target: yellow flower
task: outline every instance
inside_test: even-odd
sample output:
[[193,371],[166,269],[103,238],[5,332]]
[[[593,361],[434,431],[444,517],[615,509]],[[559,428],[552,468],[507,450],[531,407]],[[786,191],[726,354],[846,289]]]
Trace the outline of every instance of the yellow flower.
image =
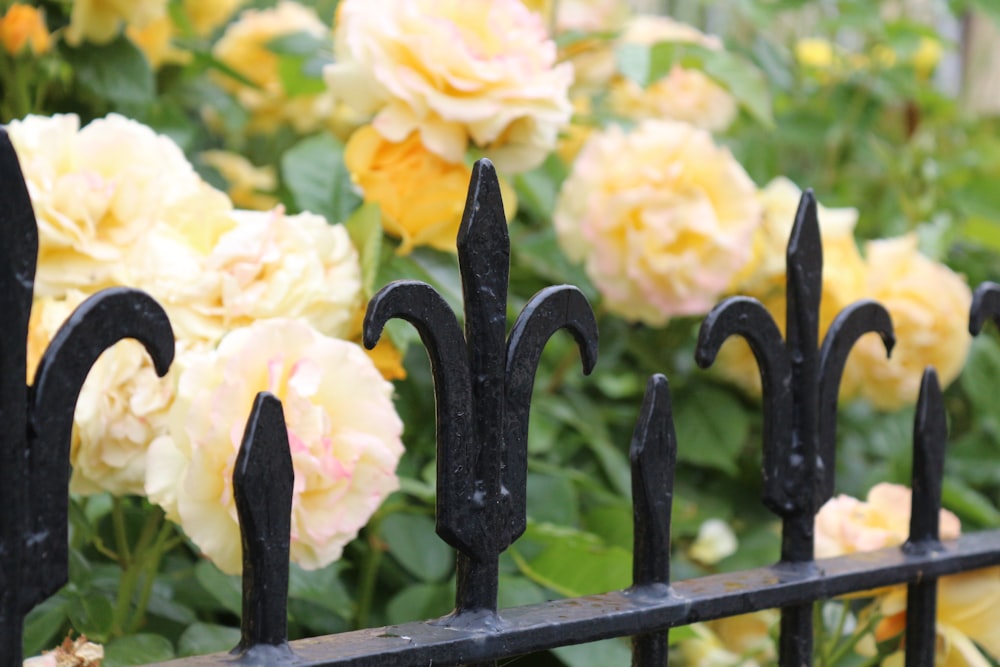
[[246,0],[182,0],[183,13],[196,35],[207,36],[226,21]]
[[831,68],[840,61],[833,44],[828,40],[820,38],[802,38],[795,44],[795,56],[799,63],[805,67],[821,70]]
[[298,319],[261,320],[229,333],[213,351],[189,358],[182,367],[177,394],[171,413],[169,434],[156,440],[149,448],[146,487],[150,498],[162,506],[171,520],[178,522],[199,548],[226,572],[238,572],[241,566],[241,544],[231,488],[232,473],[248,410],[258,391],[268,390],[282,400],[295,473],[293,496],[291,559],[308,570],[322,567],[338,558],[344,545],[352,539],[387,495],[399,487],[395,469],[404,448],[401,441],[402,424],[392,405],[392,385],[383,379],[359,345],[323,336]]
[[559,130],[567,124],[572,113],[567,93],[573,72],[569,65],[556,65],[556,49],[540,19],[517,0],[470,0],[466,2],[441,3],[434,0],[346,0],[338,6],[336,34],[336,62],[325,68],[326,81],[337,97],[362,114],[374,114],[373,127],[388,141],[403,142],[416,131],[423,145],[449,163],[460,163],[470,145],[478,147],[504,172],[524,171],[540,164],[555,145]]
[[926,79],[932,74],[940,61],[944,50],[941,43],[938,39],[921,35],[917,50],[912,55],[910,61],[915,69],[919,77]]
[[11,55],[18,55],[28,48],[34,56],[38,56],[50,50],[51,46],[51,39],[45,23],[44,13],[40,10],[28,5],[14,3],[0,19],[0,45]]
[[196,216],[206,208],[188,208],[187,215],[195,218],[176,217],[154,229],[134,247],[127,263],[129,283],[147,290],[164,305],[180,337],[215,342],[229,329],[248,325],[261,318],[290,317],[303,319],[325,335],[347,338],[361,298],[361,271],[357,253],[343,225],[330,225],[323,217],[308,213],[288,216],[279,208],[269,212],[216,210],[215,214]]
[[[786,306],[786,251],[801,193],[798,187],[786,178],[781,177],[773,180],[757,194],[763,209],[763,222],[754,233],[750,260],[731,282],[728,291],[757,298],[768,310],[781,330],[785,330]],[[854,241],[853,232],[858,216],[856,209],[850,208],[829,209],[819,205],[818,214],[823,251],[823,272],[819,319],[819,336],[824,336],[838,313],[853,302],[865,296],[865,265]],[[719,374],[752,395],[760,396],[761,384],[758,366],[748,344],[740,337],[725,341],[714,366]],[[857,388],[846,378],[841,387],[841,396],[850,396]]]
[[910,236],[866,243],[867,296],[881,302],[891,315],[897,339],[891,358],[887,360],[880,340],[870,334],[861,338],[850,355],[845,371],[845,379],[860,387],[862,395],[882,410],[893,410],[916,401],[923,369],[928,365],[935,366],[942,386],[947,386],[957,377],[965,362],[971,340],[966,326],[971,302],[971,292],[964,279],[942,264],[932,261],[918,252],[916,236]]
[[272,194],[277,187],[277,173],[273,166],[256,167],[248,159],[237,153],[219,150],[203,151],[199,157],[207,165],[216,169],[229,185],[228,194],[235,205],[244,208],[256,210],[270,210],[278,204],[277,198]]
[[[352,135],[345,148],[344,159],[353,181],[363,192],[365,200],[379,205],[385,230],[390,234],[403,240],[398,253],[406,254],[416,246],[426,245],[443,250],[454,251],[459,226],[472,171],[464,162],[450,163],[428,150],[415,132],[399,143],[387,141],[371,125],[360,128]],[[510,188],[502,184],[504,201],[508,220],[516,211],[516,200]]]
[[[713,131],[724,131],[736,117],[737,105],[732,96],[701,71],[674,65],[668,74],[644,88],[634,81],[625,77],[618,77],[613,81],[610,92],[612,110],[623,117],[635,119],[653,118],[679,120]],[[717,38],[710,37],[690,26],[662,16],[639,16],[629,22],[620,41],[626,44],[652,45],[660,42],[689,43],[712,49],[721,49],[722,45]]]
[[[895,484],[879,483],[870,490],[865,502],[842,494],[827,501],[815,517],[815,554],[817,558],[825,558],[901,545],[905,542],[909,534],[912,491],[907,487]],[[960,521],[954,514],[943,508],[940,512],[940,535],[942,539],[954,539],[960,534]]]
[[775,664],[777,651],[771,632],[776,627],[779,617],[777,610],[764,610],[758,612],[730,617],[690,626],[695,632],[696,637],[680,641],[678,649],[686,666],[693,667],[762,667]]
[[206,187],[175,143],[136,122],[114,114],[94,121],[81,130],[76,115],[32,116],[10,122],[9,132],[21,164],[39,228],[39,257],[35,286],[37,296],[55,296],[74,288],[88,293],[100,287],[126,283],[121,279],[122,261],[128,250],[177,203]]
[[304,133],[313,131],[321,127],[334,108],[332,96],[326,93],[291,95],[284,87],[279,69],[279,56],[268,49],[268,44],[279,37],[301,33],[323,40],[330,40],[330,31],[312,9],[291,0],[283,0],[275,8],[244,11],[237,20],[229,25],[213,49],[213,56],[256,86],[252,87],[222,73],[216,74],[216,79],[222,87],[234,95],[250,113],[250,129],[262,132],[272,131],[284,123],[289,123],[297,132]]
[[578,157],[559,194],[554,221],[560,245],[572,261],[584,262],[588,274],[602,294],[609,310],[628,319],[661,326],[672,316],[705,314],[711,308],[749,257],[749,240],[761,217],[753,182],[727,149],[717,146],[707,131],[679,122],[649,120],[628,133],[616,126],[592,135]]
[[[983,654],[983,650],[995,660],[1000,659],[1000,636],[996,633],[1000,624],[1000,567],[992,567],[940,578],[937,587],[937,599],[935,665],[942,667],[988,667],[991,663]],[[874,608],[884,616],[875,629],[875,640],[885,642],[901,635],[906,629],[907,596],[905,587],[899,586],[891,589],[877,599]],[[902,651],[889,655],[883,664],[888,666],[903,667],[904,657]]]
[[85,41],[100,44],[112,41],[119,33],[124,25],[140,29],[166,15],[167,0],[73,0],[70,21],[65,33],[67,43],[75,46]]
[[131,41],[143,52],[153,69],[157,69],[166,64],[182,64],[190,60],[190,53],[173,45],[176,30],[169,16],[164,15],[141,28],[131,26],[126,29],[126,33]]

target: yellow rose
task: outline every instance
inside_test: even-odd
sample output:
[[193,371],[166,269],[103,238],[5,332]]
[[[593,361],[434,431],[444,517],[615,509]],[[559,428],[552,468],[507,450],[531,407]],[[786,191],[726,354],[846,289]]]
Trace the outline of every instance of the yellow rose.
[[[737,105],[732,96],[702,72],[675,65],[668,74],[644,88],[634,81],[625,77],[617,77],[610,87],[610,101],[612,109],[621,116],[634,119],[669,119],[687,122],[712,131],[725,131],[736,117]],[[660,42],[689,43],[713,49],[722,49],[720,41],[704,34],[692,27],[663,16],[639,16],[630,21],[620,41],[626,44],[652,45]]]
[[175,143],[136,122],[114,114],[94,121],[81,130],[76,115],[32,116],[10,122],[9,132],[23,171],[38,224],[39,252],[35,289],[38,296],[56,296],[72,288],[87,292],[112,284],[128,284],[121,279],[122,261],[129,248],[165,215],[170,206],[206,187]]
[[727,149],[715,145],[709,132],[684,123],[669,121],[645,121],[628,133],[616,126],[590,136],[560,191],[554,218],[559,243],[571,260],[584,263],[586,271],[602,294],[608,310],[629,319],[662,326],[671,316],[704,314],[708,312],[749,257],[749,242],[762,213],[753,182]]
[[228,195],[236,206],[254,210],[270,210],[278,204],[277,198],[272,193],[277,189],[277,174],[274,167],[269,165],[257,167],[241,154],[220,150],[203,151],[199,156],[205,164],[216,169],[229,185]]
[[703,522],[699,528],[696,538],[689,548],[689,556],[696,561],[705,565],[713,565],[736,552],[738,545],[738,541],[731,527],[724,521],[720,519],[710,519]]
[[51,46],[51,39],[45,23],[44,13],[40,10],[28,5],[14,3],[0,19],[0,44],[9,55],[17,55],[28,49],[33,55],[38,56],[50,50]]
[[262,132],[272,131],[284,123],[289,123],[297,132],[306,133],[320,128],[334,108],[332,96],[326,93],[291,95],[285,90],[279,71],[279,56],[267,48],[270,42],[283,36],[304,33],[321,40],[330,40],[330,31],[311,8],[289,0],[283,0],[275,8],[244,11],[237,20],[229,25],[213,49],[213,56],[257,86],[252,87],[222,73],[216,73],[216,79],[222,87],[231,93],[250,114],[250,129]]
[[567,94],[572,78],[572,67],[556,64],[556,49],[541,20],[518,0],[471,0],[460,3],[442,3],[431,0],[346,0],[338,6],[336,34],[336,62],[325,67],[325,77],[334,95],[361,114],[374,114],[373,126],[387,141],[403,142],[416,131],[422,143],[432,152],[453,165],[462,161],[470,144],[481,149],[505,173],[528,170],[541,163],[556,144],[558,131],[568,123],[572,111]]
[[[757,194],[763,209],[763,222],[753,234],[751,259],[733,279],[727,291],[757,298],[767,309],[783,333],[785,329],[786,307],[786,251],[801,193],[800,189],[788,179],[781,177],[773,180]],[[852,303],[865,297],[866,268],[852,234],[859,215],[854,208],[829,209],[819,205],[817,212],[823,249],[823,272],[819,319],[819,336],[823,337],[839,312]],[[761,384],[758,366],[748,344],[741,338],[734,337],[724,343],[714,366],[719,374],[752,395],[760,396]],[[846,377],[841,384],[841,396],[850,396],[858,390]]]
[[238,7],[244,4],[247,0],[182,0],[183,13],[195,34],[201,36],[207,36],[229,19]]
[[966,326],[971,302],[971,292],[964,279],[942,264],[932,261],[918,252],[916,236],[910,236],[866,243],[867,295],[886,307],[893,321],[897,340],[890,359],[886,359],[880,340],[872,334],[861,338],[850,355],[845,370],[845,378],[860,387],[862,395],[881,410],[893,410],[916,402],[923,370],[928,365],[935,366],[942,388],[957,378],[965,362],[971,340]]
[[[377,203],[381,210],[383,226],[388,233],[403,240],[398,253],[406,254],[416,246],[427,245],[442,250],[455,251],[456,239],[472,171],[464,162],[450,163],[425,148],[416,132],[397,144],[387,140],[370,126],[364,126],[352,135],[345,148],[344,159],[353,181],[362,191],[366,201]],[[516,209],[514,195],[507,187],[504,191],[504,202],[509,219]]]
[[[881,483],[871,488],[864,502],[842,494],[828,500],[818,512],[815,519],[815,558],[826,558],[902,545],[907,539],[909,534],[912,491],[907,487],[895,484]],[[957,538],[961,531],[959,519],[950,511],[941,509],[939,522],[941,539]]]
[[775,664],[777,653],[772,631],[778,623],[779,615],[778,610],[765,610],[691,625],[696,637],[682,640],[678,647],[685,665],[692,667],[762,667]]
[[176,35],[176,29],[170,17],[165,15],[140,28],[131,26],[126,29],[126,33],[130,40],[143,52],[153,69],[157,69],[167,64],[182,64],[190,61],[190,53],[175,46],[172,41]]
[[150,498],[164,508],[169,518],[179,523],[199,548],[227,573],[240,571],[241,543],[231,487],[232,473],[247,414],[257,392],[267,390],[282,400],[295,473],[292,516],[291,560],[310,570],[334,561],[387,495],[399,487],[395,469],[402,452],[402,424],[393,407],[391,384],[384,380],[359,345],[323,336],[300,320],[263,320],[229,333],[214,351],[190,358],[182,367],[177,394],[171,413],[169,434],[156,440],[149,449],[146,488]]
[[112,41],[119,33],[124,25],[141,29],[166,15],[168,0],[73,0],[70,21],[65,33],[67,43],[75,46],[85,41],[100,44]]

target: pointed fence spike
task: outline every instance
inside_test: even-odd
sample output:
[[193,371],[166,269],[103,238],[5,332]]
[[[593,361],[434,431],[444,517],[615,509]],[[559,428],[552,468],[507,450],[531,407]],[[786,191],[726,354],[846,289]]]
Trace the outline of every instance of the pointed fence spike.
[[932,367],[927,367],[923,374],[914,421],[914,437],[912,479],[912,503],[909,539],[907,543],[907,550],[933,550],[939,548],[939,529],[944,461],[944,453],[947,437],[947,421],[942,394],[936,372]]
[[[677,447],[668,382],[666,377],[656,373],[649,379],[640,414],[635,427],[630,448],[633,507],[634,540],[633,551],[633,589],[653,589],[662,594],[669,594],[671,517]],[[633,636],[632,667],[651,667],[665,665],[669,649],[669,631],[663,631]]]
[[[906,553],[921,555],[942,550],[940,539],[940,517],[944,455],[947,435],[946,418],[940,386],[935,370],[928,366],[923,374],[914,422],[914,444],[912,482],[911,516],[908,541],[902,547]],[[935,664],[937,600],[937,578],[930,578],[907,585],[905,656],[906,667],[931,667]]]
[[259,392],[256,397],[246,427],[233,472],[233,492],[239,520],[243,553],[243,584],[241,638],[239,645],[233,649],[233,654],[245,654],[261,647],[287,647],[287,606],[292,499],[294,474],[286,427],[281,402],[269,392]]

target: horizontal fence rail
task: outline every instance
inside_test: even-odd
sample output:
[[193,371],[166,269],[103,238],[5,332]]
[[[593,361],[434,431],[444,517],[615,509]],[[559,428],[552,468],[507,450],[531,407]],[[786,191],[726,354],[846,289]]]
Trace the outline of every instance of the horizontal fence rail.
[[[565,285],[543,289],[527,303],[508,333],[506,321],[510,248],[498,181],[491,164],[484,159],[475,165],[457,243],[465,309],[461,319],[429,284],[401,280],[384,287],[370,302],[364,324],[364,344],[374,346],[388,320],[400,318],[415,326],[429,354],[436,397],[437,453],[436,533],[457,552],[455,610],[444,618],[287,642],[289,520],[294,476],[280,401],[262,392],[251,408],[233,478],[244,557],[241,642],[230,652],[163,663],[179,667],[231,664],[264,665],[495,665],[497,660],[546,649],[616,637],[633,636],[633,666],[665,665],[671,627],[770,608],[781,608],[779,663],[786,667],[812,664],[814,601],[896,584],[908,584],[906,665],[933,665],[937,578],[1000,563],[1000,531],[983,531],[941,543],[938,527],[947,421],[935,371],[925,370],[914,421],[911,536],[903,547],[816,561],[814,557],[814,515],[835,490],[837,397],[841,374],[852,346],[864,333],[877,332],[889,353],[896,339],[887,310],[871,300],[852,304],[837,316],[823,341],[818,334],[823,257],[813,193],[803,193],[787,249],[787,335],[758,301],[741,296],[726,300],[708,314],[700,331],[695,359],[703,368],[712,364],[722,343],[733,334],[747,339],[758,363],[763,387],[762,502],[782,523],[781,559],[771,566],[678,582],[670,579],[670,524],[677,450],[667,378],[655,374],[649,381],[630,445],[634,526],[633,585],[625,590],[504,610],[498,609],[499,557],[526,529],[528,425],[534,377],[544,344],[561,328],[577,341],[585,374],[598,362],[598,325],[588,302],[578,288]],[[72,315],[44,355],[34,385],[25,390],[24,350],[38,240],[31,204],[10,142],[0,129],[0,302],[7,315],[0,323],[6,344],[0,351],[0,412],[5,426],[0,465],[0,667],[19,666],[24,615],[66,582],[69,449],[73,407],[85,374],[102,350],[124,336],[143,341],[161,375],[173,360],[172,332],[162,308],[141,292],[114,289],[92,297]],[[969,328],[976,335],[988,319],[1000,320],[1000,286],[988,282],[975,290]]]

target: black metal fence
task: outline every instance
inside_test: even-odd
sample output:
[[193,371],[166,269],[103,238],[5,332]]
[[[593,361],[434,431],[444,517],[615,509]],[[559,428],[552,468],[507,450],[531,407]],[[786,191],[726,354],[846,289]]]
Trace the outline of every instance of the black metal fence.
[[[678,582],[670,581],[670,521],[677,446],[666,377],[650,377],[630,448],[634,513],[633,586],[624,590],[509,609],[498,610],[498,558],[525,531],[528,416],[535,372],[544,343],[561,328],[578,341],[585,373],[596,363],[598,331],[589,303],[575,286],[549,287],[532,298],[506,334],[509,242],[497,178],[488,160],[475,166],[457,243],[465,304],[464,329],[441,295],[424,282],[398,281],[382,289],[368,305],[363,342],[373,347],[388,320],[401,317],[416,327],[431,359],[437,405],[437,534],[458,552],[455,611],[443,618],[288,642],[286,628],[292,465],[280,402],[261,393],[252,407],[234,474],[234,490],[242,532],[244,566],[242,639],[233,652],[174,661],[176,667],[225,664],[326,666],[495,664],[496,660],[556,647],[632,635],[634,666],[666,665],[670,627],[771,608],[781,608],[779,661],[786,667],[812,664],[814,601],[894,584],[908,584],[906,665],[933,665],[937,578],[1000,563],[1000,531],[985,531],[941,542],[938,527],[947,421],[934,369],[925,370],[914,424],[911,534],[904,547],[817,561],[814,557],[814,515],[834,490],[836,406],[841,373],[853,343],[866,332],[879,332],[889,352],[895,340],[888,312],[874,301],[857,302],[840,313],[821,342],[817,335],[823,261],[815,200],[809,191],[802,196],[787,250],[787,336],[759,302],[745,297],[729,298],[710,312],[701,327],[696,354],[698,365],[708,367],[725,339],[736,334],[748,340],[761,370],[764,418],[762,493],[764,505],[783,521],[781,560],[772,566]],[[25,390],[25,348],[38,240],[31,204],[10,142],[0,129],[0,337],[0,421],[5,432],[0,457],[0,666],[20,665],[24,615],[67,581],[67,514],[70,436],[74,403],[87,372],[102,350],[125,336],[142,341],[162,375],[173,357],[172,331],[163,310],[145,294],[128,289],[107,290],[86,301],[63,326],[42,358],[34,384]],[[989,318],[1000,321],[1000,285],[986,283],[975,291],[969,327],[975,335]]]

